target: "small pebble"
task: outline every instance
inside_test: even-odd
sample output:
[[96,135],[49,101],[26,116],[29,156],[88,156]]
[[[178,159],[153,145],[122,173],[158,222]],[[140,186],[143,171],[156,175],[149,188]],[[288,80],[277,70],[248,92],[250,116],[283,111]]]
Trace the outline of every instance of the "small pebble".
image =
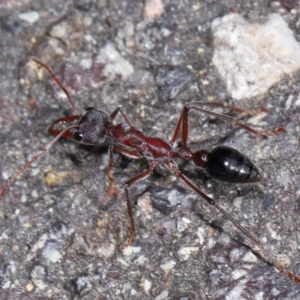
[[34,11],[29,11],[31,12],[22,13],[18,15],[19,19],[21,20],[29,23],[32,24],[38,21],[40,17],[38,12]]

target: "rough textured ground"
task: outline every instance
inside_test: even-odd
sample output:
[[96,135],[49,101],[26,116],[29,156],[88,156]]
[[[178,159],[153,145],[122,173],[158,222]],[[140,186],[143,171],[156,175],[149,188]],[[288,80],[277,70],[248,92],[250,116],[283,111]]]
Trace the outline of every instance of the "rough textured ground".
[[[138,128],[154,136],[170,139],[184,103],[194,100],[226,101],[244,107],[268,107],[270,112],[259,119],[244,119],[250,124],[264,128],[285,125],[287,134],[265,139],[254,136],[240,129],[234,130],[228,124],[196,113],[191,113],[190,128],[191,149],[210,148],[221,144],[230,145],[249,156],[262,172],[265,181],[257,185],[238,186],[217,183],[191,164],[179,163],[182,170],[205,192],[210,195],[251,232],[290,270],[300,276],[299,193],[300,171],[299,134],[299,73],[287,77],[270,89],[268,95],[237,102],[232,101],[211,62],[213,50],[210,26],[212,20],[236,10],[252,22],[263,22],[269,13],[277,12],[283,15],[299,41],[299,11],[296,1],[269,2],[265,1],[164,1],[164,13],[153,21],[146,20],[143,15],[144,4],[140,1],[94,1],[90,0],[54,1],[5,0],[0,2],[0,137],[1,143],[0,178],[2,187],[10,176],[51,140],[45,128],[54,120],[71,113],[69,103],[48,75],[30,60],[34,57],[49,65],[67,88],[78,109],[92,106],[109,112],[121,104]],[[114,174],[122,195],[104,204],[101,200],[107,188],[105,169],[107,162],[107,144],[99,148],[82,146],[62,139],[54,148],[16,181],[0,201],[0,299],[300,299],[300,285],[293,282],[254,253],[243,235],[211,207],[184,186],[163,168],[158,168],[150,178],[131,187],[137,231],[133,246],[122,253],[119,248],[128,236],[128,220],[122,188],[122,183],[148,166],[145,160],[131,161],[116,153]],[[100,51],[109,43],[134,68],[131,77],[104,73],[107,61],[99,59]],[[35,23],[25,22],[23,12],[36,11],[39,17]],[[34,20],[34,14],[28,18]]]

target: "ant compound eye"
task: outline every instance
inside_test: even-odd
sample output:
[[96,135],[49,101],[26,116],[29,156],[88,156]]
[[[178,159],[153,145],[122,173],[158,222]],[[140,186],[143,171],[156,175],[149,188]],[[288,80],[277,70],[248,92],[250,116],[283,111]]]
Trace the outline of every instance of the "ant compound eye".
[[75,132],[73,136],[75,140],[79,142],[80,141],[83,139],[83,135],[79,132]]

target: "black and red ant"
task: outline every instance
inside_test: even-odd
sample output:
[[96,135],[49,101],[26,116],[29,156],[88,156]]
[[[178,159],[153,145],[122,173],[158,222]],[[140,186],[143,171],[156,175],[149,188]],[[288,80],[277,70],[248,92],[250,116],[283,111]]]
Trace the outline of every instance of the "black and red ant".
[[[135,225],[129,193],[129,187],[136,182],[146,178],[151,174],[155,167],[162,163],[188,187],[220,212],[236,227],[258,247],[265,258],[277,268],[295,282],[300,283],[300,278],[283,267],[271,254],[264,250],[259,240],[240,225],[219,205],[210,197],[203,192],[182,173],[176,164],[175,159],[180,159],[191,161],[197,166],[204,169],[213,179],[231,183],[251,183],[261,181],[261,176],[255,165],[245,156],[233,148],[222,146],[215,147],[212,151],[202,150],[192,152],[188,146],[188,113],[190,109],[201,112],[238,126],[258,136],[270,136],[279,134],[285,131],[284,127],[261,131],[256,130],[229,116],[206,110],[200,107],[217,107],[226,108],[241,113],[249,113],[254,111],[249,111],[225,104],[214,102],[187,103],[183,109],[170,142],[166,142],[162,139],[148,136],[136,128],[134,124],[120,106],[109,115],[104,111],[88,108],[81,114],[60,118],[54,121],[47,131],[56,136],[46,147],[19,170],[8,182],[1,191],[1,197],[19,175],[25,171],[30,165],[50,149],[59,138],[63,137],[71,139],[83,144],[98,146],[102,144],[107,137],[111,142],[109,149],[109,160],[107,172],[110,184],[106,197],[110,197],[114,192],[114,179],[112,174],[113,160],[113,151],[115,150],[132,159],[146,158],[149,164],[149,168],[128,180],[124,184],[128,213],[130,221],[130,234],[126,243],[121,246],[121,250],[132,244],[135,232]],[[34,59],[34,61],[46,69],[65,93],[72,107],[76,110],[75,106],[64,86],[58,80],[48,66],[39,61]],[[126,121],[115,125],[112,122],[119,112]],[[176,149],[173,145],[181,135],[182,145]],[[63,130],[60,125],[72,122],[74,123]]]

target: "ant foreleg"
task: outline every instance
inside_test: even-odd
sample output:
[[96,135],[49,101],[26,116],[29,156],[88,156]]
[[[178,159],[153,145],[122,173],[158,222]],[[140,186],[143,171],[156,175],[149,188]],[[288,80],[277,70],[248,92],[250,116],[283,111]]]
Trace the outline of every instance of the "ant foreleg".
[[44,154],[57,142],[59,138],[63,137],[70,129],[75,128],[75,125],[71,126],[69,126],[69,127],[63,130],[47,145],[46,146],[41,152],[36,155],[28,162],[18,171],[11,177],[7,183],[3,188],[0,195],[3,197],[6,192],[6,191],[16,179],[16,178],[24,172],[33,162],[37,160]]
[[134,219],[132,206],[128,188],[134,183],[138,181],[142,180],[148,177],[152,172],[155,167],[158,163],[159,162],[154,161],[150,161],[150,167],[141,173],[126,181],[124,185],[124,188],[126,196],[127,210],[130,221],[130,234],[126,242],[121,246],[120,245],[120,250],[124,250],[124,249],[132,244],[134,238],[135,232],[135,224]]
[[203,192],[196,186],[184,175],[182,173],[177,166],[174,161],[170,161],[165,163],[166,167],[173,173],[189,188],[205,200],[211,205],[213,206],[220,212],[237,228],[257,246],[263,255],[263,258],[268,261],[272,264],[281,272],[282,272],[295,282],[300,283],[300,278],[296,275],[289,271],[281,264],[275,259],[275,257],[265,250],[262,246],[259,240],[256,238],[236,221],[220,206],[216,203],[214,199],[208,196]]
[[121,106],[117,108],[110,114],[110,120],[112,121],[116,116],[119,112],[120,112],[127,123],[133,127],[135,127],[133,122],[131,120],[127,115]]

